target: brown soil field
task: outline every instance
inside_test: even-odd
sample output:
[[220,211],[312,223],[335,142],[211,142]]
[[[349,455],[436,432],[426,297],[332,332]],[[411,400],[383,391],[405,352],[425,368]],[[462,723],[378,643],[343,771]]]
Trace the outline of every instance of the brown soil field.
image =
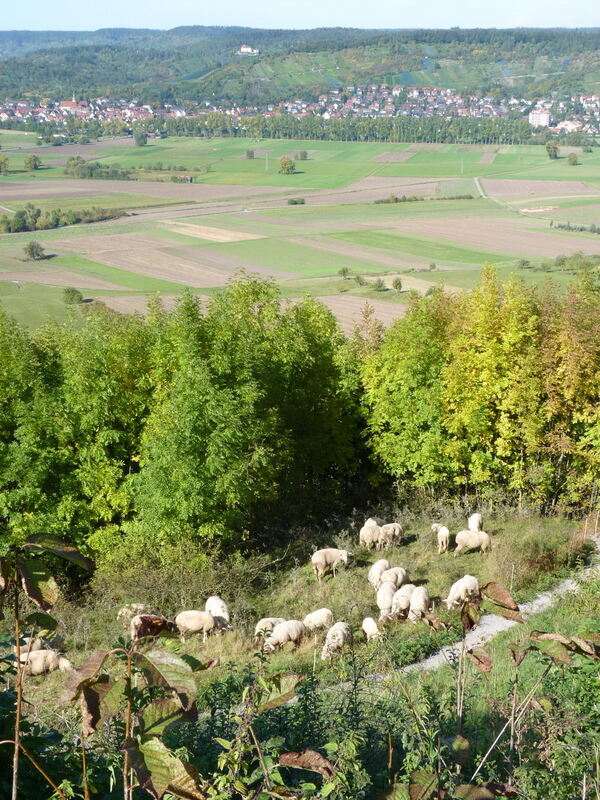
[[223,286],[231,276],[232,270],[225,271],[212,265],[200,263],[189,258],[164,250],[165,240],[143,234],[116,234],[109,236],[98,236],[82,237],[78,239],[55,240],[47,245],[77,252],[89,257],[98,262],[131,272],[196,287]]
[[407,220],[393,226],[395,230],[423,238],[442,239],[460,246],[470,246],[494,252],[524,256],[553,257],[581,250],[584,254],[600,254],[600,241],[596,241],[591,237],[564,237],[540,231],[523,229],[516,226],[523,224],[521,220],[510,221],[498,219],[486,219],[483,226],[480,219],[463,218],[450,220],[432,219]]
[[481,182],[487,194],[493,197],[505,198],[510,197],[558,197],[597,194],[598,190],[587,187],[582,181],[534,180],[522,180],[492,179],[482,178]]
[[560,155],[567,155],[571,153],[581,154],[583,152],[583,148],[579,146],[572,146],[560,146],[559,151]]
[[54,156],[60,156],[61,160],[66,160],[66,157],[73,155],[80,155],[84,158],[109,148],[118,147],[134,147],[134,142],[133,137],[120,137],[118,138],[84,144],[69,144],[56,147],[52,146],[33,146],[29,148],[22,148],[21,153],[34,153],[40,156],[43,163],[45,154],[52,157],[52,163],[54,166],[57,162]]
[[0,272],[0,280],[12,281],[22,283],[37,283],[51,286],[66,287],[70,286],[81,289],[90,289],[123,290],[123,286],[102,280],[94,277],[65,270],[57,270],[53,271],[52,270],[44,271],[22,271]]
[[[253,150],[255,157],[263,156],[272,151],[272,148],[264,149],[259,149],[247,148]],[[234,157],[240,159],[246,159],[246,153],[244,152]]]
[[284,240],[291,243],[309,247],[323,251],[357,258],[373,264],[379,264],[383,267],[396,269],[421,265],[425,266],[429,261],[416,257],[400,257],[389,255],[378,249],[337,240],[330,237],[316,237],[289,237]]
[[[135,313],[146,314],[149,295],[132,295],[130,296],[114,296],[101,298],[100,302],[111,309],[120,313]],[[175,307],[178,295],[160,295],[161,306],[166,310],[170,310]]]
[[480,158],[479,163],[482,164],[489,164],[493,163],[495,159],[497,154],[492,152],[493,153],[486,153]]
[[3,200],[29,200],[37,198],[60,197],[80,197],[118,193],[130,193],[195,202],[209,202],[232,198],[281,193],[282,187],[198,184],[180,184],[156,182],[80,179],[66,179],[64,180],[43,180],[12,181],[1,184],[2,196]]
[[332,296],[324,296],[316,298],[331,310],[338,320],[343,331],[347,334],[351,334],[355,324],[360,321],[362,310],[367,302],[374,308],[376,318],[382,322],[386,327],[390,326],[395,320],[405,315],[406,309],[405,305],[353,296],[336,295]]
[[266,237],[256,234],[198,225],[189,223],[177,222],[170,220],[164,220],[168,227],[176,232],[180,233],[193,237],[211,241],[224,243],[258,239]]
[[378,155],[373,158],[372,161],[376,162],[399,163],[407,161],[415,155],[417,155],[415,151],[406,150],[408,151],[396,152],[385,152]]
[[174,247],[162,248],[163,252],[174,255],[204,266],[206,268],[214,268],[220,271],[228,279],[234,274],[242,269],[264,275],[285,278],[294,278],[299,277],[298,273],[271,269],[254,263],[244,257],[234,256],[212,248],[204,248],[200,246],[189,247]]

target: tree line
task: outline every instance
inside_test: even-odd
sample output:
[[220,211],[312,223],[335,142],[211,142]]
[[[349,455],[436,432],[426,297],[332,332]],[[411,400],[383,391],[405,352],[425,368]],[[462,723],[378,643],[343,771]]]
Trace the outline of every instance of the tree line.
[[3,312],[0,318],[0,511],[5,529],[17,540],[41,529],[65,536],[100,560],[185,543],[228,549],[262,547],[300,522],[324,518],[397,486],[403,502],[468,495],[532,503],[544,510],[592,506],[598,497],[600,426],[600,291],[597,272],[580,258],[580,276],[563,297],[549,284],[538,291],[515,279],[503,284],[489,268],[475,291],[458,296],[437,288],[427,296],[411,296],[407,315],[386,332],[368,315],[350,340],[342,335],[332,313],[311,297],[293,305],[282,305],[278,288],[270,281],[242,275],[204,308],[188,293],[172,313],[152,300],[147,317],[118,315],[98,304],[74,312],[71,321],[28,332]]

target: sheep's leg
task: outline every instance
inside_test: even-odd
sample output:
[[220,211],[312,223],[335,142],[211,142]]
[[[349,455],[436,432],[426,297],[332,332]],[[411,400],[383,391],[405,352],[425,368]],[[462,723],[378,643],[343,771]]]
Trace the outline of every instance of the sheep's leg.
[[207,639],[207,631],[205,630],[203,630],[203,642],[205,643]]
[[458,545],[455,550],[454,555],[454,557],[457,557],[461,551],[463,549],[461,545]]

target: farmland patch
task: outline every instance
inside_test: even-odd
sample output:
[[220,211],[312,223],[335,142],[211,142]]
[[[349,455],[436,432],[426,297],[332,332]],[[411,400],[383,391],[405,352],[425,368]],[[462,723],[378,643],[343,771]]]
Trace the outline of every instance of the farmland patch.
[[399,163],[407,161],[417,154],[414,150],[407,150],[405,151],[390,151],[382,153],[374,157],[372,160],[376,162]]
[[241,241],[264,238],[262,235],[253,233],[225,229],[169,220],[164,220],[170,229],[185,235],[217,242],[230,242]]

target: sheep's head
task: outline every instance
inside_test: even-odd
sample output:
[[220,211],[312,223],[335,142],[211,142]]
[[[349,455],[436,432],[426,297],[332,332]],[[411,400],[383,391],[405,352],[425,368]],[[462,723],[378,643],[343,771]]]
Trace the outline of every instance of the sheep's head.
[[441,524],[435,523],[431,525],[431,531],[436,534],[441,526],[439,525]]

